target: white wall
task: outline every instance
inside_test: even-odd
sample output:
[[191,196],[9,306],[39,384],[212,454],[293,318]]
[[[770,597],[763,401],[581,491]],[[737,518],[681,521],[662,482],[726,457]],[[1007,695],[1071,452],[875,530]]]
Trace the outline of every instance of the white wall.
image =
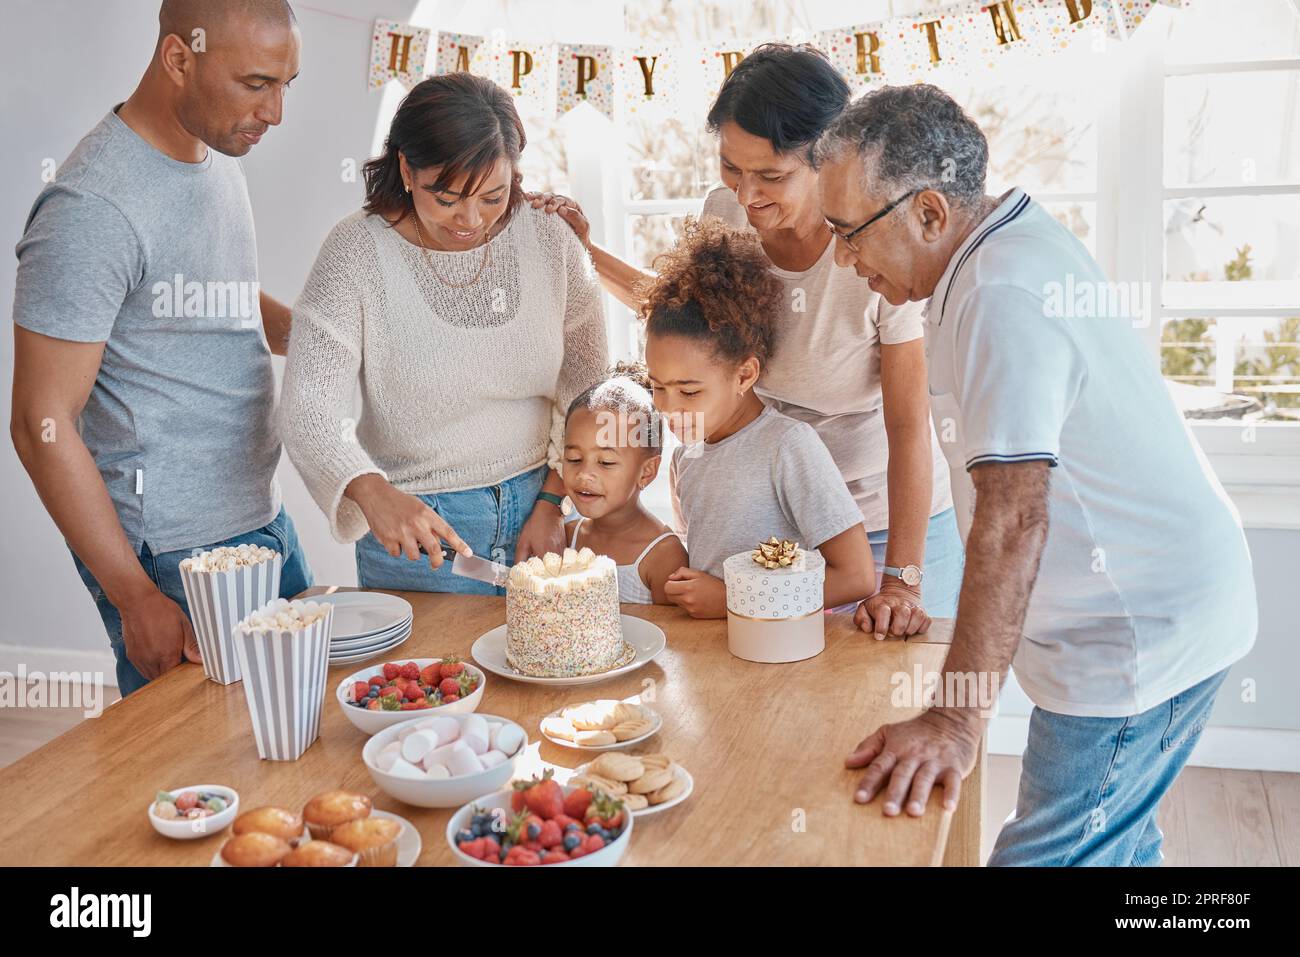
[[[301,75],[289,92],[282,126],[272,130],[244,161],[256,221],[262,286],[270,294],[290,304],[297,295],[324,237],[335,222],[360,206],[361,182],[344,182],[340,173],[345,159],[364,161],[370,154],[382,93],[366,90],[370,22],[376,15],[408,21],[417,0],[316,0],[312,6],[345,12],[347,18],[301,9],[298,16],[303,39]],[[5,81],[0,93],[0,184],[0,304],[12,308],[16,259],[12,253],[31,205],[42,186],[42,162],[50,157],[60,164],[81,137],[134,88],[152,52],[157,33],[157,0],[5,0],[0,45]],[[113,672],[102,623],[75,570],[69,553],[6,439],[0,451],[0,496],[4,533],[0,540],[0,592],[6,612],[0,622],[0,670],[55,666]],[[284,495],[319,582],[356,584],[351,549],[335,544],[321,515],[286,456],[278,472]],[[12,380],[12,335],[0,335],[0,418],[8,423]],[[32,42],[32,37],[59,37],[64,45],[55,62],[47,44]]]

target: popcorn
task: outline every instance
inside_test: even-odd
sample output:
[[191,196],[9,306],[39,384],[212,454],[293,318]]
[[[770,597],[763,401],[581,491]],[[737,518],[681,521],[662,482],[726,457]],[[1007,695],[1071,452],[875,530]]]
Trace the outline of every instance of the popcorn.
[[183,560],[180,564],[181,569],[197,573],[215,573],[224,572],[240,567],[259,565],[274,558],[279,553],[269,548],[247,544],[243,544],[236,546],[221,546]]
[[324,618],[328,613],[330,605],[313,601],[291,600],[277,598],[251,614],[237,626],[237,630],[248,633],[267,630],[285,630],[292,631],[305,628]]

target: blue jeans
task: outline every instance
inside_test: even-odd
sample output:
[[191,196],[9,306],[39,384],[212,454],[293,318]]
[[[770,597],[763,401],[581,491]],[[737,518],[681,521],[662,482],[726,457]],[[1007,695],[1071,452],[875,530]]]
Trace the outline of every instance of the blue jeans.
[[1209,718],[1218,691],[1227,674],[1226,669],[1141,714],[1119,718],[1065,716],[1035,707],[1031,714],[1028,743],[1023,762],[1016,809],[1000,831],[988,863],[992,866],[1159,866],[1163,836],[1156,823],[1158,805],[1188,759]]
[[[493,486],[446,493],[430,493],[415,496],[440,515],[477,555],[507,565],[513,564],[516,544],[523,525],[530,515],[547,474],[547,467],[543,465]],[[355,551],[358,583],[361,588],[502,595],[505,590],[453,573],[449,561],[434,571],[423,554],[415,562],[402,555],[393,558],[372,533],[368,532],[356,542]]]
[[[964,550],[959,534],[954,507],[930,517],[926,538],[921,591],[921,602],[927,614],[934,618],[955,618],[964,568]],[[888,531],[880,530],[867,533],[878,575],[884,566]]]
[[[200,550],[244,544],[260,545],[276,550],[283,556],[280,596],[288,598],[312,586],[314,580],[291,519],[283,507],[268,525],[223,541],[201,546]],[[120,615],[89,570],[74,553],[73,558],[80,576],[95,601],[106,629],[115,658],[119,692],[124,697],[148,683],[127,657]],[[177,603],[188,617],[189,611],[179,570],[179,562],[195,553],[195,548],[154,554],[146,542],[142,542],[138,557],[145,572],[163,594]]]

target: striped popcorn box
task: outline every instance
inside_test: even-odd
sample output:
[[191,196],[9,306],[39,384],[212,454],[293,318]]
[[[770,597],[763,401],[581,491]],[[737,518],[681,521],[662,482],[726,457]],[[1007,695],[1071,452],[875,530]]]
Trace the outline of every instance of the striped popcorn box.
[[269,548],[245,545],[232,547],[226,546],[196,554],[180,563],[180,572],[191,621],[202,656],[205,676],[223,685],[241,680],[241,670],[230,634],[235,625],[279,595],[283,557]]
[[233,636],[259,757],[269,760],[295,761],[318,737],[326,689],[326,682],[333,604],[275,599],[234,627]]

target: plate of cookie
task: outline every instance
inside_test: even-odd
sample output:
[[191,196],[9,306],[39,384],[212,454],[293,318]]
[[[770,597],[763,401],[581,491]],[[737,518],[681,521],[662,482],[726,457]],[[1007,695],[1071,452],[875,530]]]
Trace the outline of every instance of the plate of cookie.
[[606,752],[590,762],[576,767],[566,783],[571,786],[599,789],[619,799],[634,816],[639,817],[664,811],[685,801],[693,791],[694,783],[690,774],[665,753],[635,755],[619,752]]
[[548,740],[558,745],[579,750],[600,751],[629,747],[644,741],[659,731],[662,726],[662,718],[655,710],[644,704],[613,699],[601,699],[560,708],[544,717],[540,725],[542,733]]

